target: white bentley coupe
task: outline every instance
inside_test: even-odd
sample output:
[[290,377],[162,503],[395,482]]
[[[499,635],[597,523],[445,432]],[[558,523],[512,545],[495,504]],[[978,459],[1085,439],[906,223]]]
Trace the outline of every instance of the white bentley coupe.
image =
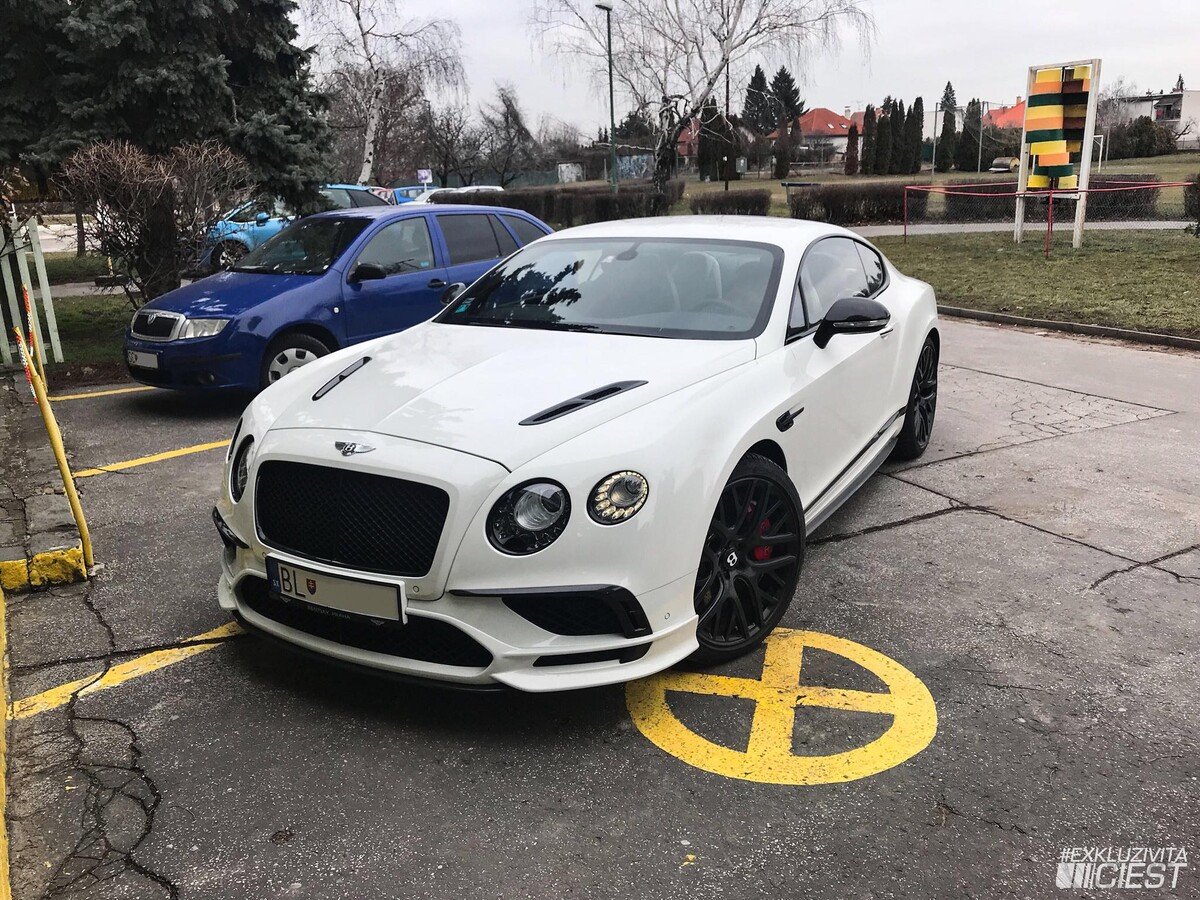
[[407,331],[335,352],[293,373],[254,399],[237,425],[214,519],[225,546],[218,601],[250,630],[347,663],[466,686],[546,691],[601,685],[643,677],[689,657],[709,666],[753,649],[780,622],[795,594],[808,536],[890,456],[911,460],[926,449],[934,419],[940,342],[933,290],[899,272],[868,242],[836,226],[772,218],[676,217],[594,224],[549,235],[523,248],[471,285],[449,285],[440,315]]

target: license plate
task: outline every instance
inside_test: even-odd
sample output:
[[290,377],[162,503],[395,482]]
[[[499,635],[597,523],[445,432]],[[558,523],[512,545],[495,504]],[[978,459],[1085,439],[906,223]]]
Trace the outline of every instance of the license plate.
[[149,352],[130,350],[126,352],[129,366],[151,369],[159,369],[159,361],[158,354]]
[[348,579],[306,569],[268,557],[267,568],[270,590],[281,597],[344,612],[384,619],[401,620],[403,611],[404,589],[402,585]]

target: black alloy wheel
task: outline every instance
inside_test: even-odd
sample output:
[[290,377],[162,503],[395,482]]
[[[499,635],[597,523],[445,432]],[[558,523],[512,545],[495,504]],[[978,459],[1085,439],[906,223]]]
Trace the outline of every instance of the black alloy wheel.
[[795,592],[805,549],[805,525],[799,496],[787,473],[772,461],[750,454],[738,464],[720,497],[703,545],[693,598],[699,618],[696,635],[700,646],[691,659],[702,664],[719,663],[741,656],[762,642],[783,616]]
[[903,428],[900,433],[893,457],[900,460],[912,460],[921,456],[928,446],[934,423],[937,401],[939,351],[935,338],[929,336],[922,348],[912,382]]

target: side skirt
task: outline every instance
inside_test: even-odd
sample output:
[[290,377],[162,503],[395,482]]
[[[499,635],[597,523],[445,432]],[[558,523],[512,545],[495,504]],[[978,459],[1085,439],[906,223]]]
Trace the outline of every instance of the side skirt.
[[888,421],[835,479],[820,494],[805,515],[806,535],[811,535],[856,492],[861,488],[887,459],[898,440],[898,434],[893,433],[896,423],[903,420],[906,410],[902,408],[890,417]]

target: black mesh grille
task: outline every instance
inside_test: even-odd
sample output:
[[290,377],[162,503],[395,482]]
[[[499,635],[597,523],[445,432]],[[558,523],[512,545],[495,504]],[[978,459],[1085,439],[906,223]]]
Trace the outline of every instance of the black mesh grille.
[[258,532],[266,544],[310,559],[327,562],[357,570],[405,576],[423,576],[430,570],[448,510],[449,498],[445,490],[429,485],[352,470],[284,461],[266,461],[259,468],[255,499]]
[[151,310],[137,312],[132,328],[133,334],[154,338],[166,338],[170,336],[178,319],[174,316],[157,313]]
[[263,616],[288,627],[347,646],[402,658],[460,667],[483,668],[491,663],[493,657],[487,649],[459,629],[443,621],[410,614],[407,624],[372,621],[348,613],[309,606],[299,601],[283,601],[271,595],[266,580],[250,575],[239,584],[239,597],[248,607]]
[[514,612],[536,625],[554,634],[567,635],[587,635],[618,634],[630,637],[651,633],[648,623],[639,603],[629,592],[617,587],[605,587],[576,593],[563,589],[545,593],[515,594],[504,596],[504,603]]

